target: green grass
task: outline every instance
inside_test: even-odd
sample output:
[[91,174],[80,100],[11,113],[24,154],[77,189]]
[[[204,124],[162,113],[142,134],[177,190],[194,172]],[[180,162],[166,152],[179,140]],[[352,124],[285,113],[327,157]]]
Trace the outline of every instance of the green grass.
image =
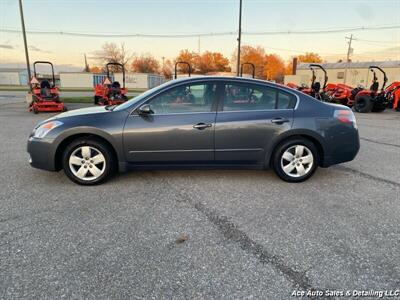
[[26,86],[14,86],[4,85],[0,85],[0,91],[28,91],[28,87]]
[[94,98],[92,97],[61,97],[61,100],[66,103],[94,103]]

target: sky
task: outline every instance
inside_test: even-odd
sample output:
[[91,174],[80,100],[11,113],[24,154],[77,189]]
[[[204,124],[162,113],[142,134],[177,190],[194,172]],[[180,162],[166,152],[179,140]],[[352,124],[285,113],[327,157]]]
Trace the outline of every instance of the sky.
[[[120,33],[167,34],[238,32],[238,20],[239,0],[107,0],[23,0],[26,30],[66,31],[115,34]],[[267,31],[284,31],[330,29],[366,26],[400,25],[400,1],[395,0],[252,0],[243,0],[242,32]],[[161,61],[161,57],[174,58],[182,48],[194,51],[219,51],[230,59],[237,46],[236,35],[203,37],[172,38],[116,37],[81,37],[56,34],[50,35],[39,35],[28,33],[27,37],[30,50],[31,61],[38,60],[49,60],[66,69],[73,67],[82,68],[84,64],[83,56],[85,52],[91,65],[97,65],[93,54],[106,42],[123,43],[132,55],[151,54]],[[353,61],[378,60],[400,60],[400,28],[394,29],[316,34],[308,34],[242,35],[242,44],[265,47],[267,53],[276,53],[285,60],[308,51],[319,53],[327,62],[345,58],[348,44],[345,37],[352,34],[357,38],[353,42]],[[21,29],[18,4],[18,0],[0,0],[0,66],[23,66],[24,62],[23,41],[21,32],[13,33],[1,31],[1,29]]]

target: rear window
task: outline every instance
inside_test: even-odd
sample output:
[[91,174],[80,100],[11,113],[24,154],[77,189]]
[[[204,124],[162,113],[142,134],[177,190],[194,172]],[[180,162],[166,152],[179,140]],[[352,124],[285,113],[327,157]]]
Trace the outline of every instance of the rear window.
[[294,95],[280,91],[278,93],[277,105],[277,109],[293,109],[295,106],[296,102],[296,98]]

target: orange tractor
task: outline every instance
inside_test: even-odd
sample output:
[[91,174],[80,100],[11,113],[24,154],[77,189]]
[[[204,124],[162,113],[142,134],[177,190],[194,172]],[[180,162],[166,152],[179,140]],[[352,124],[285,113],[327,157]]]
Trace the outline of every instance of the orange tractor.
[[352,88],[352,87],[345,84],[338,84],[330,83],[326,85],[325,91],[329,99],[328,101],[334,103],[341,104],[350,107],[352,107],[354,103],[354,100],[356,96],[360,91],[364,90],[364,87],[360,85],[355,88]]
[[[388,80],[386,74],[380,67],[376,66],[370,66],[369,69],[373,74],[373,80],[369,90],[363,90],[357,93],[354,102],[354,110],[361,113],[376,112],[381,112],[385,110],[389,105],[389,100],[388,95],[385,89],[385,86]],[[383,74],[383,83],[379,91],[379,84],[375,69],[379,71]]]
[[[118,105],[124,102],[128,99],[127,96],[127,89],[125,86],[125,70],[123,65],[119,63],[106,63],[106,70],[107,74],[102,84],[96,85],[94,91],[95,95],[94,96],[94,105]],[[122,87],[118,81],[112,81],[110,75],[110,66],[117,66],[122,69],[123,83]]]
[[389,100],[389,104],[388,105],[389,107],[398,111],[400,111],[400,82],[398,81],[396,82],[394,82],[391,84],[385,89],[386,93],[387,96]]
[[[26,99],[29,106],[29,111],[32,111],[36,114],[40,112],[60,112],[68,110],[60,99],[59,95],[59,91],[55,84],[54,68],[52,63],[47,61],[37,61],[33,63],[34,75],[30,81],[31,89],[28,93]],[[39,81],[37,78],[36,67],[39,64],[47,64],[51,66],[52,76],[52,80],[43,79]]]
[[[288,83],[287,86],[291,88],[296,89],[321,101],[329,101],[328,97],[325,92],[325,89],[327,85],[327,81],[328,79],[326,70],[320,65],[318,64],[310,64],[309,67],[312,72],[311,85],[309,88],[307,85],[303,84],[300,86],[295,85],[297,84],[292,83]],[[321,82],[317,81],[316,80],[316,69],[319,69],[323,71],[324,75],[324,81],[321,86]]]

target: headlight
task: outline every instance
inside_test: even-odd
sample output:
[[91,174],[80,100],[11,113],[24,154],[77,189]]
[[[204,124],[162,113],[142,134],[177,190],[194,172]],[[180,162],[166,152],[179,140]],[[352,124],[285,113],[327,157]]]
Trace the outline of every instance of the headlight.
[[36,138],[41,138],[45,137],[48,132],[53,129],[63,124],[62,122],[58,121],[51,121],[41,125],[37,128],[34,131],[33,137]]

